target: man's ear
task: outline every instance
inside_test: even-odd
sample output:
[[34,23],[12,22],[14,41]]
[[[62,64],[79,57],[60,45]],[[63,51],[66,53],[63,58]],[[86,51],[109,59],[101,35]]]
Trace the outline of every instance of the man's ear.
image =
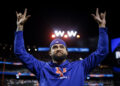
[[67,54],[68,56],[68,49],[66,47]]
[[51,57],[51,51],[50,49],[49,54]]
[[67,54],[68,56],[68,52],[67,50]]

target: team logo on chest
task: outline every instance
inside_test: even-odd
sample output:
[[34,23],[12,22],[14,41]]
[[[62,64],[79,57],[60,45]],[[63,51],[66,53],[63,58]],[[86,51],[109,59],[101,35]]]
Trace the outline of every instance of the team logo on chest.
[[56,73],[60,75],[60,77],[63,77],[64,76],[63,73],[67,72],[66,68],[63,68],[62,72],[59,67],[56,67]]

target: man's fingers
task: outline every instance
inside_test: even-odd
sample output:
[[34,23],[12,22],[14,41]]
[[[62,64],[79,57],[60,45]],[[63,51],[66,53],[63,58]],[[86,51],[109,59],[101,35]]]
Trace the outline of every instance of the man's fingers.
[[106,10],[104,13],[104,18],[106,18]]
[[96,8],[96,16],[99,16],[99,10],[100,9]]
[[99,10],[100,9],[96,8],[96,14],[91,14],[98,24],[103,24],[101,23],[105,24],[106,10],[104,13],[100,13],[99,15]]
[[28,18],[32,16],[30,15],[29,14],[26,18],[28,19]]
[[18,16],[18,12],[16,10],[16,16]]
[[25,20],[25,21],[28,20],[29,17],[31,17],[31,15],[28,15]]
[[18,13],[17,17],[18,15],[18,17],[22,17],[22,13]]
[[25,17],[27,13],[27,8],[25,8],[24,15]]
[[104,14],[102,12],[100,15],[101,20],[102,19],[104,18]]
[[105,19],[106,15],[106,12],[102,13],[101,12],[100,17],[101,19]]
[[92,17],[95,17],[95,14],[91,14]]
[[92,18],[93,17],[96,21],[97,19],[95,14],[91,14]]
[[[21,22],[23,25],[27,21],[28,18],[31,17],[31,15],[27,15],[27,9],[25,9],[24,14],[21,13],[18,13],[16,12],[16,15],[17,15],[17,23],[20,24]],[[27,15],[27,16],[26,15]]]
[[94,20],[95,20],[99,23],[101,21],[99,17],[98,17],[94,14],[90,14],[93,16]]

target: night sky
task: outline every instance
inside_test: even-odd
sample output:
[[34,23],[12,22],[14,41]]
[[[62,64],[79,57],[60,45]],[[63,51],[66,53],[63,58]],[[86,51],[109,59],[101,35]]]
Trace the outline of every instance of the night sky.
[[[24,28],[24,34],[25,44],[32,45],[38,45],[41,47],[48,47],[52,39],[50,38],[51,34],[56,28],[60,28],[60,30],[65,30],[65,31],[73,29],[78,31],[81,36],[81,38],[79,39],[67,39],[65,40],[70,47],[74,46],[83,47],[77,44],[81,43],[79,42],[83,40],[95,39],[98,37],[98,26],[97,24],[91,16],[91,13],[95,13],[96,9],[96,7],[87,8],[76,6],[69,5],[65,5],[59,4],[61,5],[56,5],[52,4],[54,5],[41,5],[38,7],[34,8],[30,7],[26,7],[28,10],[28,15],[31,15],[31,18],[25,23]],[[14,38],[14,33],[16,29],[16,11],[24,13],[24,7],[18,7],[20,8],[14,7],[16,8],[12,8],[8,7],[10,8],[1,8],[1,12],[2,12],[0,15],[1,15],[0,42],[1,43],[13,44]],[[109,38],[111,39],[116,37],[120,37],[119,30],[119,23],[118,21],[119,17],[118,8],[114,8],[100,7],[99,9],[100,12],[104,12],[106,9],[107,14],[106,21],[107,19],[107,23]],[[86,44],[82,46],[85,47],[90,43],[86,41]],[[94,46],[94,40],[91,42]],[[96,42],[95,40],[95,44],[96,46]]]

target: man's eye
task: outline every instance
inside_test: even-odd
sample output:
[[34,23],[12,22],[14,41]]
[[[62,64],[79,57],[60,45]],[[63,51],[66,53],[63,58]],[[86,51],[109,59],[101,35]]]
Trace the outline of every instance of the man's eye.
[[57,48],[57,46],[53,46],[53,49]]
[[60,46],[60,48],[64,48],[64,46]]

